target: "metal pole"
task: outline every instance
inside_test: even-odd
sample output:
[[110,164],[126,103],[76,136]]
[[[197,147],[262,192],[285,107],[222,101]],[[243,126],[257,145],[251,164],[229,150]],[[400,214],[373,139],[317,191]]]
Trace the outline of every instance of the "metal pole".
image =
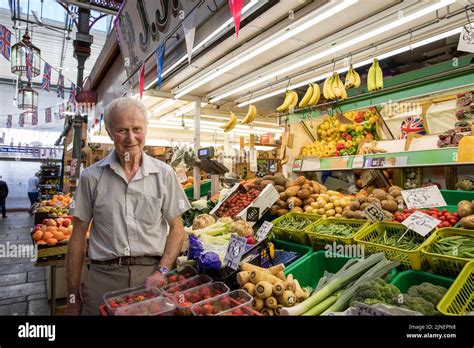
[[[194,150],[197,157],[200,146],[200,129],[201,107],[201,97],[197,97],[195,102],[195,106],[194,129]],[[201,192],[200,188],[201,184],[200,179],[200,170],[198,166],[194,166],[194,187],[193,196],[196,200],[200,198]]]

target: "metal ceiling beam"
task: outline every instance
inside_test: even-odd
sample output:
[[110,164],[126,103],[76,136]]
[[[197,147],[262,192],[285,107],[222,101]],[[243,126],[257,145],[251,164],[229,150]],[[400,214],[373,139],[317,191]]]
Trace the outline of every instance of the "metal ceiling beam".
[[97,5],[90,4],[75,0],[61,0],[60,2],[66,5],[73,5],[83,9],[91,10],[107,14],[113,15],[117,15],[119,11],[110,7],[97,6]]

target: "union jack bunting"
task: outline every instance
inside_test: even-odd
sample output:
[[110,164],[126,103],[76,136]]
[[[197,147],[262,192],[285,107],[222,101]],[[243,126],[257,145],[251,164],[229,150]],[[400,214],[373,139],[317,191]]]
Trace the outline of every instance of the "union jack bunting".
[[12,115],[8,115],[7,118],[6,126],[7,128],[11,128],[12,126]]
[[64,76],[61,74],[59,74],[58,83],[57,92],[57,96],[61,98],[62,99],[64,99]]
[[31,49],[27,49],[26,58],[26,63],[27,71],[26,69],[27,79],[30,81],[32,79],[33,75],[33,62],[34,56]]
[[43,74],[42,86],[42,90],[43,89],[49,92],[50,90],[51,73],[52,71],[51,65],[45,62]]
[[38,114],[35,110],[35,112],[33,112],[32,117],[32,125],[35,126],[38,124]]
[[64,104],[60,104],[59,107],[59,112],[58,110],[59,116],[59,118],[62,119],[64,118],[64,114],[63,114],[65,110],[64,109]]
[[19,125],[20,127],[24,127],[25,121],[25,114],[23,113],[19,115]]
[[0,53],[9,61],[10,61],[11,49],[11,33],[9,29],[2,25],[0,25]]
[[45,108],[45,122],[48,123],[52,122],[51,108],[47,108],[46,110]]
[[69,103],[74,104],[75,104],[76,87],[76,85],[75,84],[71,82],[71,89],[69,97]]
[[401,126],[401,134],[400,138],[403,139],[407,138],[408,134],[410,133],[425,134],[425,131],[422,119],[419,117],[407,117],[402,121]]

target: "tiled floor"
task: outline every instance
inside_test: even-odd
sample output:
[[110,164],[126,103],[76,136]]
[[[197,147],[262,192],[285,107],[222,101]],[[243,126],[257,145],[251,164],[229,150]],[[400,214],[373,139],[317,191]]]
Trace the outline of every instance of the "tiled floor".
[[[30,258],[7,258],[0,254],[0,315],[49,315],[49,305],[47,297],[47,293],[45,271],[45,267],[35,267]],[[29,216],[27,212],[8,212],[8,218],[4,219],[0,219],[0,245],[3,245],[2,249],[6,248],[8,241],[10,246],[13,244],[31,244],[30,229],[33,224],[33,218]]]

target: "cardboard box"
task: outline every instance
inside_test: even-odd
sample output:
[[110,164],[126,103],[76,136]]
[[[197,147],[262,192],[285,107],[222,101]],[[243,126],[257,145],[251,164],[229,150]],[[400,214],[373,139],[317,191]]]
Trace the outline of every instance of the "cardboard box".
[[[240,218],[246,221],[252,226],[262,217],[279,198],[280,195],[273,185],[267,185],[261,192],[257,198],[248,206],[236,215],[237,218]],[[214,215],[225,201],[229,199],[234,193],[239,192],[247,192],[244,186],[239,184],[235,184],[229,191],[227,191],[224,198],[220,200],[218,204],[211,210],[210,214]]]

